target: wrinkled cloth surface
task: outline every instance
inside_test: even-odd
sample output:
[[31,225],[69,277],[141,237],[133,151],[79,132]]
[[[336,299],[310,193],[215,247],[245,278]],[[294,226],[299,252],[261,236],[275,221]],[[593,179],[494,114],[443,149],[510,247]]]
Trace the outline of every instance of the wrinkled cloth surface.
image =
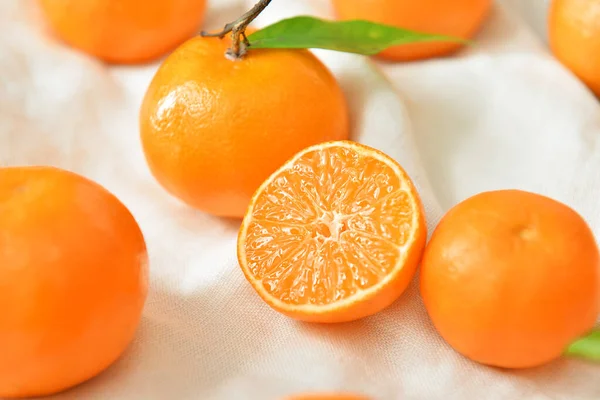
[[[276,313],[263,303],[245,280],[237,264],[235,246],[239,221],[218,219],[189,208],[167,194],[151,176],[143,158],[138,133],[138,111],[143,94],[160,61],[138,66],[108,66],[64,45],[49,34],[33,0],[0,0],[0,165],[48,164],[75,171],[97,181],[119,197],[135,215],[146,237],[150,257],[151,287],[142,321],[134,343],[117,363],[95,379],[52,399],[210,399],[273,400],[297,392],[342,390],[364,393],[376,399],[600,399],[600,366],[573,359],[562,359],[540,368],[520,371],[499,370],[476,364],[455,353],[433,329],[418,293],[418,276],[398,302],[379,314],[354,323],[326,326],[296,322]],[[402,64],[382,63],[365,57],[320,50],[314,51],[338,77],[352,111],[353,139],[385,151],[400,162],[416,182],[426,207],[430,233],[445,211],[464,198],[487,189],[518,188],[545,194],[572,206],[584,216],[600,239],[600,103],[575,77],[550,55],[545,38],[546,2],[539,0],[507,0],[497,3],[474,45],[450,57]],[[294,14],[332,15],[326,0],[276,0],[256,22],[260,26]],[[238,17],[254,0],[213,0],[204,27],[214,29]]]

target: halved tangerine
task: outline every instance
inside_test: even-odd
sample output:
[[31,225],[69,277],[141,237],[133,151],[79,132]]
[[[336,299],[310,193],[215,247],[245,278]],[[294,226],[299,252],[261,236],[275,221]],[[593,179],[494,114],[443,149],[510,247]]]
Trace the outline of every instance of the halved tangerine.
[[355,320],[376,313],[391,304],[403,293],[414,274],[423,252],[426,240],[426,224],[421,200],[410,178],[398,163],[378,150],[350,141],[335,141],[309,147],[298,153],[265,181],[253,196],[239,232],[238,243],[238,259],[245,276],[260,296],[274,309],[295,319],[317,322],[342,322]]

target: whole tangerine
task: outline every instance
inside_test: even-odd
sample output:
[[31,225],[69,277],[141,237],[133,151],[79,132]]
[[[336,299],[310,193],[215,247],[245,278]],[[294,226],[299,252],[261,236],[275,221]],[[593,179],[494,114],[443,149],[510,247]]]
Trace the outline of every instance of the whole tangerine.
[[73,173],[49,167],[11,167],[0,169],[0,310],[0,398],[43,396],[56,393],[88,380],[103,371],[119,357],[133,339],[140,319],[147,292],[147,254],[143,236],[134,218],[120,201],[98,184]]
[[[372,0],[368,1],[360,0],[332,0],[335,12],[339,19],[344,20],[363,19],[411,30],[434,34],[449,35],[466,39],[472,38],[480,28],[487,16],[492,4],[491,0]],[[378,57],[392,61],[404,61],[424,59],[447,55],[461,48],[462,44],[458,42],[432,42],[426,42],[405,44],[391,47],[380,53]]]
[[551,4],[549,14],[548,25],[549,45],[556,57],[576,75],[594,92],[596,96],[600,96],[600,0],[554,0]]
[[107,62],[128,64],[150,61],[163,55],[191,37],[199,29],[205,14],[206,0],[151,0],[141,3],[136,0],[39,0],[42,12],[53,32],[65,42],[73,47]]
[[456,350],[472,360],[492,366],[508,368],[523,368],[541,365],[559,357],[570,343],[593,328],[599,311],[600,291],[600,257],[598,247],[592,232],[582,217],[567,205],[538,194],[517,190],[501,190],[481,193],[465,200],[454,207],[444,216],[432,235],[423,257],[420,286],[424,304],[435,327],[446,341]]
[[253,193],[266,178],[297,152],[311,145],[332,140],[347,139],[349,134],[348,110],[344,96],[334,76],[313,54],[305,50],[251,50],[243,58],[233,61],[224,56],[230,41],[216,38],[195,37],[182,45],[167,58],[158,70],[147,91],[140,112],[141,139],[147,162],[153,175],[166,190],[189,205],[217,216],[243,217]]
[[287,397],[283,400],[369,400],[369,398],[365,396],[356,394],[348,393],[316,393],[312,393],[300,394]]

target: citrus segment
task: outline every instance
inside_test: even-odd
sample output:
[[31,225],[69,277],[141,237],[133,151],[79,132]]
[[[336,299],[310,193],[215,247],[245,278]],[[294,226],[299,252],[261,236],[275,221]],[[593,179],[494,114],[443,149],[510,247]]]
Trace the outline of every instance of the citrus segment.
[[356,319],[376,312],[393,302],[403,291],[413,275],[424,244],[426,228],[420,199],[410,179],[395,161],[374,149],[347,141],[338,141],[314,146],[302,151],[269,178],[255,194],[242,225],[238,243],[240,265],[249,280],[261,296],[276,309],[298,319],[327,322]]

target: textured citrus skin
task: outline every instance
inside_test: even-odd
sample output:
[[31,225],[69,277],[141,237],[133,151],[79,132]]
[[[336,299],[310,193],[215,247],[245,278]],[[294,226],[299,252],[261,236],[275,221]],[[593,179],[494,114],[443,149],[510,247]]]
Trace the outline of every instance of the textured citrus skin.
[[599,251],[591,231],[581,216],[564,204],[540,195],[516,190],[503,190],[483,193],[463,201],[448,212],[435,230],[424,254],[421,273],[421,293],[428,312],[439,333],[456,350],[472,360],[497,367],[520,368],[537,366],[558,358],[569,343],[593,328],[599,309],[600,274]]
[[548,23],[549,42],[552,50],[556,57],[575,74],[594,92],[596,96],[600,96],[600,0],[554,0],[551,4]]
[[[337,17],[343,20],[364,19],[412,30],[429,33],[450,35],[467,39],[474,36],[488,15],[492,2],[491,0],[368,0],[332,0]],[[463,44],[453,42],[424,42],[395,46],[380,52],[379,57],[392,61],[404,61],[424,59],[446,55],[458,50]]]
[[242,217],[254,192],[265,179],[295,153],[310,145],[330,140],[345,139],[349,134],[348,112],[344,96],[334,77],[322,63],[307,50],[251,50],[242,60],[232,61],[223,56],[231,40],[225,39],[196,37],[188,41],[171,54],[156,73],[145,96],[140,113],[141,138],[147,162],[156,179],[172,194],[192,206],[217,216]]
[[[239,231],[237,253],[240,266],[245,276],[261,298],[273,309],[291,318],[308,322],[325,323],[336,323],[354,321],[377,313],[388,307],[401,296],[414,276],[426,245],[427,231],[424,209],[419,195],[411,179],[397,162],[378,150],[350,141],[334,141],[320,144],[304,149],[286,163],[267,180],[261,186],[255,193]],[[397,264],[390,265],[385,277],[373,287],[366,291],[343,301],[330,304],[326,306],[316,305],[310,308],[282,302],[270,293],[249,269],[249,261],[247,248],[250,244],[248,238],[253,232],[254,210],[263,192],[278,178],[285,176],[285,169],[291,165],[300,166],[296,162],[305,154],[327,147],[349,148],[384,159],[396,168],[399,173],[398,177],[410,199],[414,204],[411,229],[412,235],[403,246],[403,260]],[[309,200],[305,193],[294,193],[294,204],[305,204],[300,208],[307,209]],[[333,258],[329,252],[329,259],[320,279],[329,279],[326,273],[332,273]],[[349,181],[341,168],[331,179],[335,181]],[[347,204],[355,203],[356,199],[350,193],[347,198]],[[312,183],[308,177],[303,181],[308,188]],[[367,252],[371,257],[376,252],[368,248]],[[272,215],[274,219],[286,218],[282,215]],[[285,251],[282,251],[278,257],[285,257]],[[327,258],[327,253],[321,253],[322,257]],[[349,190],[356,193],[356,187]]]
[[291,396],[284,399],[287,400],[369,400],[369,398],[361,395],[349,394],[340,393],[338,394],[318,394],[308,394]]
[[136,0],[39,0],[42,11],[54,32],[69,45],[108,62],[119,63],[134,63],[150,61],[161,56],[170,51],[193,35],[199,29],[205,13],[206,0],[149,0],[142,3]]
[[59,169],[36,167],[18,168],[0,168],[0,310],[0,398],[41,396],[58,392],[78,384],[100,373],[118,358],[132,340],[139,322],[147,291],[147,259],[145,242],[136,222],[125,206],[103,188],[85,178]]

